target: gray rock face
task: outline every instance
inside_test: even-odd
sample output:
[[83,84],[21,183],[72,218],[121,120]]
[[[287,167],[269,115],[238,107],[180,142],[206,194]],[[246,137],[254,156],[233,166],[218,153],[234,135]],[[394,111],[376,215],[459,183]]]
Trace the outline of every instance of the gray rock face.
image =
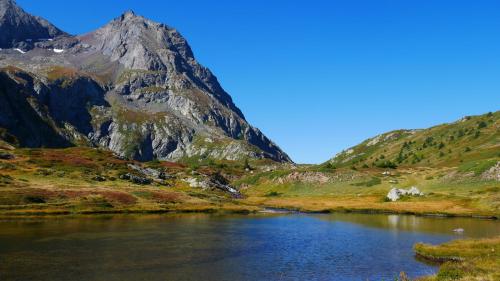
[[79,37],[83,45],[88,45],[93,50],[108,56],[110,60],[119,62],[125,69],[136,70],[135,76],[132,73],[132,79],[120,86],[123,93],[132,92],[145,86],[153,86],[166,89],[169,87],[181,90],[197,89],[209,95],[238,115],[243,118],[243,114],[234,104],[231,98],[222,88],[213,74],[206,68],[198,64],[188,43],[176,30],[165,25],[148,20],[129,11],[98,30]]
[[[5,128],[20,139],[23,146],[56,146],[72,144],[82,144],[106,147],[122,156],[145,161],[154,159],[177,160],[188,157],[226,159],[267,158],[282,162],[291,162],[290,158],[277,146],[256,128],[250,125],[211,72],[196,61],[188,43],[175,29],[128,12],[96,31],[80,36],[61,36],[50,41],[38,41],[25,51],[10,49],[0,50],[0,67],[4,67],[6,83],[13,83],[0,94],[0,98],[8,98],[14,102],[3,104],[4,110],[0,111],[0,128]],[[20,119],[36,128],[41,121],[48,131],[58,136],[52,144],[47,144],[49,137],[34,137],[31,141],[24,140],[28,136],[15,130]],[[0,0],[10,13],[23,16],[19,18],[35,18],[12,6],[10,1]],[[52,37],[61,34],[56,28],[48,28],[32,38],[42,38],[48,34]],[[6,41],[28,43],[20,38],[11,37]],[[25,111],[34,114],[27,118]],[[26,105],[21,109],[17,109],[21,104]],[[30,134],[37,134],[34,128]],[[18,70],[11,71],[12,65]]]
[[243,196],[239,190],[229,184],[228,180],[219,174],[215,174],[210,176],[204,176],[200,178],[196,178],[192,177],[184,179],[184,181],[190,185],[190,187],[200,188],[205,189],[216,189],[220,190],[229,194],[234,198],[242,198]]
[[[36,82],[31,79],[29,75],[11,76],[4,72],[0,72],[0,127],[6,129],[10,134],[14,135],[22,146],[35,147],[65,147],[70,145],[70,142],[62,136],[55,127],[51,125],[53,121],[42,106],[36,102],[38,95],[34,89]],[[47,88],[42,86],[43,91]]]
[[31,47],[34,41],[42,39],[49,39],[66,34],[54,26],[44,19],[39,17],[33,16],[27,13],[17,5],[14,0],[0,0],[0,48],[7,48],[18,47],[23,49],[27,49]]

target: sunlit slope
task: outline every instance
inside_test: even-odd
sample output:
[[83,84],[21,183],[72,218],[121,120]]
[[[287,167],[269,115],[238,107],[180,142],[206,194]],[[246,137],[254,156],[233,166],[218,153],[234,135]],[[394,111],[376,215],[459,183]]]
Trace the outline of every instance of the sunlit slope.
[[343,151],[327,162],[326,165],[334,167],[346,167],[365,168],[372,167],[393,168],[398,166],[425,167],[459,166],[472,161],[480,161],[499,158],[500,154],[500,111],[477,116],[467,116],[453,123],[440,125],[426,129],[416,130],[397,130],[382,134],[367,140],[358,145]]

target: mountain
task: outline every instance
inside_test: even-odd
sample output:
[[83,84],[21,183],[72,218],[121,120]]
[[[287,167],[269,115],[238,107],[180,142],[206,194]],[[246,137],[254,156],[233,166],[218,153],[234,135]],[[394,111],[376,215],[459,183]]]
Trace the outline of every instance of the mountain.
[[397,130],[382,134],[366,140],[360,144],[343,151],[327,162],[328,165],[338,167],[371,167],[392,168],[398,166],[421,166],[430,167],[457,166],[464,162],[500,157],[500,111],[477,116],[468,116],[449,124],[443,124],[426,129],[414,130]]
[[34,41],[51,39],[55,37],[66,35],[66,34],[44,19],[39,17],[33,16],[27,13],[22,9],[12,0],[0,0],[0,48],[7,48],[18,47],[24,49],[29,49]]
[[[70,36],[49,24],[25,13],[11,1],[0,0],[2,4],[0,14],[13,15],[17,24],[24,26],[36,22],[45,23],[46,29],[29,34],[31,41],[19,41],[29,35],[5,33],[3,41],[32,46],[26,49],[0,49],[0,126],[6,134],[17,138],[18,145],[32,147],[60,147],[76,145],[93,146],[107,148],[122,156],[144,161],[155,159],[170,160],[193,159],[199,161],[206,159],[220,159],[239,160],[247,158],[261,159],[266,158],[281,162],[291,162],[290,158],[275,144],[256,128],[250,125],[211,71],[197,62],[189,45],[177,30],[163,24],[154,22],[129,11],[99,29],[84,35]],[[45,38],[50,36],[52,40],[34,40],[34,38]],[[1,24],[3,29],[13,25]]]

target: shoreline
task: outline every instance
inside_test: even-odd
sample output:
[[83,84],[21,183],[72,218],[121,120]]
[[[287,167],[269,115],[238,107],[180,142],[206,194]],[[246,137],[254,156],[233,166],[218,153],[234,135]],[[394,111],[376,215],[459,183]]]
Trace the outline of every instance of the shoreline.
[[445,213],[430,213],[410,211],[401,211],[378,209],[339,208],[334,209],[314,210],[310,210],[301,208],[287,207],[281,207],[266,205],[247,205],[253,208],[216,208],[188,209],[173,209],[129,210],[125,209],[105,210],[92,210],[73,212],[68,210],[48,211],[39,210],[33,211],[24,211],[12,210],[8,212],[0,212],[0,219],[5,218],[42,217],[55,217],[76,216],[109,215],[132,214],[136,215],[161,214],[188,214],[192,213],[203,214],[242,214],[240,215],[261,214],[332,214],[339,213],[368,214],[405,215],[423,217],[450,218],[467,218],[485,220],[500,220],[499,216],[495,215],[469,214]]
[[500,271],[498,265],[500,261],[500,236],[492,236],[494,237],[477,239],[468,238],[452,240],[438,245],[433,245],[422,243],[418,243],[414,245],[415,256],[420,259],[439,265],[439,270],[435,275],[427,276],[416,279],[421,281],[442,280],[497,280],[500,275]]

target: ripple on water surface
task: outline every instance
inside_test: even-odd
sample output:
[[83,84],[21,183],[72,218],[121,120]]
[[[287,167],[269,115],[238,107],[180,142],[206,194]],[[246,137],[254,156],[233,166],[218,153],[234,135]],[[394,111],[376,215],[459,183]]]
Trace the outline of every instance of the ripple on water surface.
[[[411,277],[435,273],[437,267],[416,261],[412,248],[415,242],[440,243],[456,238],[467,237],[486,237],[500,234],[500,224],[496,221],[462,218],[436,218],[394,215],[334,214],[311,215],[297,214],[264,214],[252,216],[219,216],[199,214],[184,215],[109,216],[0,221],[0,280],[228,280],[391,280],[401,271],[407,271]],[[464,234],[452,233],[455,228],[464,228]]]

